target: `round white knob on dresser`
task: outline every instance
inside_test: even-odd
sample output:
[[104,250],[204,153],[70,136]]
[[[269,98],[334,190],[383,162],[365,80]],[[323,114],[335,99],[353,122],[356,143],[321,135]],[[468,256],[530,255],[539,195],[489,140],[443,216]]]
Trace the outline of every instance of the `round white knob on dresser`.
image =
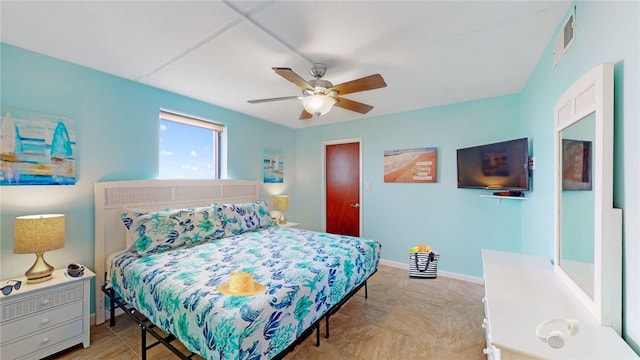
[[44,325],[48,324],[50,320],[47,318],[45,318],[41,320],[41,324]]
[[41,344],[45,344],[49,342],[51,340],[47,337],[46,337],[42,339]]

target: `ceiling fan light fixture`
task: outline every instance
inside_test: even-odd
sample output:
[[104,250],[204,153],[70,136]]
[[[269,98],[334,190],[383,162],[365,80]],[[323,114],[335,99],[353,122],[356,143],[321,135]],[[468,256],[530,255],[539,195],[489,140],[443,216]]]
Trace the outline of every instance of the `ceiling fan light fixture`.
[[309,95],[302,98],[302,103],[305,110],[310,114],[319,116],[328,113],[337,100],[330,96],[318,94],[313,95]]

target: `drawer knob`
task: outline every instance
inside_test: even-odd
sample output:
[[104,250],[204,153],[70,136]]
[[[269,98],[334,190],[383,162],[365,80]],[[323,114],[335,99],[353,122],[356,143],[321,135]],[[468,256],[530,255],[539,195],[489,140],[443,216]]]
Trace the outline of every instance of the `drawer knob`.
[[46,325],[44,324],[48,324],[50,320],[47,318],[43,318],[41,322],[41,324]]
[[46,298],[42,300],[42,304],[44,305],[47,305],[49,302],[49,300],[50,299]]
[[50,340],[48,337],[46,337],[42,339],[41,343],[44,344],[48,343]]

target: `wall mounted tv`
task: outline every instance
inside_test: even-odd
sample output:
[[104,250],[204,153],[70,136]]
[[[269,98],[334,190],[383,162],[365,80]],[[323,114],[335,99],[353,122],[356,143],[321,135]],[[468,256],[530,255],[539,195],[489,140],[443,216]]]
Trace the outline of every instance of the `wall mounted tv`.
[[529,171],[528,138],[513,140],[465,148],[457,150],[457,170],[458,188],[467,188],[511,191],[513,195],[529,189]]

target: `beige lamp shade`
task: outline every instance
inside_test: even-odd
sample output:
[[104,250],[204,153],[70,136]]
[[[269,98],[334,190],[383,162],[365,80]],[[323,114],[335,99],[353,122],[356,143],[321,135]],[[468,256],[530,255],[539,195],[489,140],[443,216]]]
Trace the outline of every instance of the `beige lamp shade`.
[[15,221],[14,246],[14,253],[21,254],[44,252],[59,249],[64,247],[65,233],[65,216],[62,214],[45,214],[43,215],[33,215],[17,217]]
[[280,211],[287,211],[289,208],[289,196],[285,195],[280,195],[275,197],[274,206],[275,210]]

